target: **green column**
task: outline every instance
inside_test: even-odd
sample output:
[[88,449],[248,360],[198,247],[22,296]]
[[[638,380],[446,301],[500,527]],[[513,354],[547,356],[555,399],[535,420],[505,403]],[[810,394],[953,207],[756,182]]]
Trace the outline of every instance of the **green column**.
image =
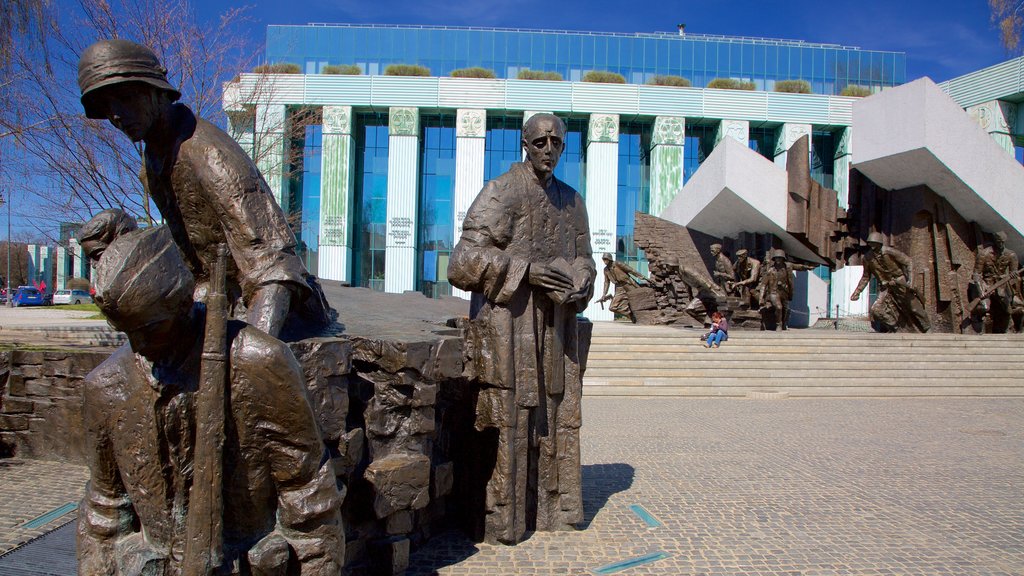
[[843,209],[848,208],[849,184],[849,172],[851,167],[852,153],[851,147],[852,135],[852,127],[847,127],[837,132],[838,140],[835,151],[834,162],[833,188],[836,190],[839,204]]
[[650,213],[657,216],[665,209],[684,185],[684,169],[685,119],[681,117],[660,116],[655,119],[651,157],[650,194]]
[[354,140],[352,134],[352,111],[350,106],[325,106],[322,111],[323,123],[321,166],[318,275],[322,278],[330,280],[351,281],[352,243],[352,232],[350,223],[354,186]]

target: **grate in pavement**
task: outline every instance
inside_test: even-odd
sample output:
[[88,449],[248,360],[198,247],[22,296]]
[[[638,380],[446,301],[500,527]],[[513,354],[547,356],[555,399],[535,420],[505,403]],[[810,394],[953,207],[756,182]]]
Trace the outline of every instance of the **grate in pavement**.
[[611,564],[595,569],[593,573],[599,575],[611,574],[641,565],[650,563],[670,557],[670,555],[664,552],[656,552]]
[[21,528],[32,529],[40,528],[54,520],[77,509],[78,504],[70,502],[63,505],[24,523],[20,526]]
[[630,510],[644,522],[649,527],[654,528],[661,527],[662,523],[641,505],[631,505]]

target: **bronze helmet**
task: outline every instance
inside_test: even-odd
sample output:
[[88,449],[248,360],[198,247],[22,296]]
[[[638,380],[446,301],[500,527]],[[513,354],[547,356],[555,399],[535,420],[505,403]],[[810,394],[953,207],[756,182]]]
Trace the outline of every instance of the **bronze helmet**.
[[95,91],[106,86],[131,82],[141,82],[163,90],[171,94],[173,100],[178,100],[182,94],[168,82],[166,69],[162,67],[155,53],[147,47],[130,41],[119,39],[99,40],[88,47],[81,55],[78,70],[78,82],[81,92],[81,101],[88,118],[99,119],[105,118],[99,111],[94,100]]
[[884,244],[884,236],[879,232],[875,231],[870,233],[866,241],[869,244],[873,243]]

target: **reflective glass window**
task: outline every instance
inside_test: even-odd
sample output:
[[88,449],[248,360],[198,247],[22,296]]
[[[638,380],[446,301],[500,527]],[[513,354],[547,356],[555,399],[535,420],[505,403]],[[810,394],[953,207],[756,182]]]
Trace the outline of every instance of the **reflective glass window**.
[[618,145],[619,159],[617,202],[616,260],[624,262],[641,272],[646,273],[646,261],[642,252],[637,248],[634,239],[635,212],[649,213],[650,193],[649,171],[650,165],[649,149],[651,140],[652,124],[648,122],[628,122],[621,125]]
[[451,115],[422,117],[421,160],[417,255],[419,264],[417,274],[418,289],[429,298],[451,294],[451,287],[447,280],[446,271],[454,239],[454,212],[453,203],[455,172],[455,117]]
[[353,253],[353,285],[384,291],[386,232],[388,144],[388,114],[365,113],[356,115],[355,126],[356,163],[353,222],[355,226]]

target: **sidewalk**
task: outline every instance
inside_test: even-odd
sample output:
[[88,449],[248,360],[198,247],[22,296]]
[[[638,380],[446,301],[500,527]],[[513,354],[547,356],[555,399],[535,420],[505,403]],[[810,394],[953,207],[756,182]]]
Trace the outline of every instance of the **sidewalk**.
[[[456,532],[439,535],[412,556],[409,575],[521,575],[588,574],[733,576],[783,574],[795,576],[858,575],[1024,575],[1024,399],[865,399],[759,400],[662,398],[584,398],[583,459],[585,521],[580,531],[536,534],[516,547],[473,544]],[[18,524],[79,498],[85,481],[83,468],[49,463],[0,463],[0,539],[7,543],[31,536]],[[19,550],[0,559],[0,574],[10,573],[26,554]],[[63,556],[75,554],[68,537]]]

